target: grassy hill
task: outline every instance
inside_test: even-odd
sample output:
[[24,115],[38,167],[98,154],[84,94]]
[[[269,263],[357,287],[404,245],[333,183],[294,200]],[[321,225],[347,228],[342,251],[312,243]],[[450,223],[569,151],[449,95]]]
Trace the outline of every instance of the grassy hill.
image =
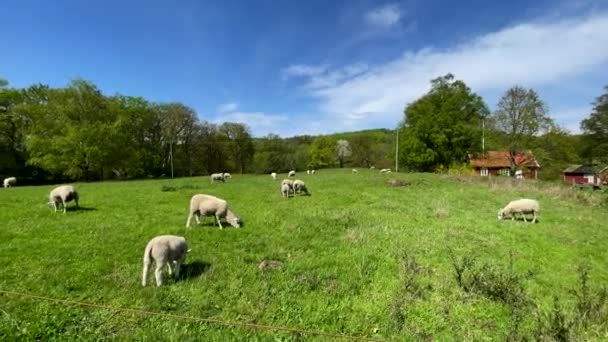
[[[188,316],[280,326],[381,339],[496,340],[526,336],[532,338],[560,333],[561,321],[565,332],[584,338],[598,338],[607,334],[607,306],[595,289],[608,282],[608,215],[598,194],[580,193],[548,183],[514,183],[510,180],[455,177],[426,174],[379,174],[366,169],[352,175],[349,170],[322,170],[316,175],[299,174],[313,195],[282,199],[278,183],[268,176],[236,175],[224,184],[210,184],[208,177],[158,180],[77,184],[83,209],[53,214],[45,204],[51,186],[21,187],[0,190],[0,261],[0,290]],[[201,323],[50,303],[6,294],[0,295],[0,340],[30,339],[247,340],[299,340],[296,334]],[[180,281],[169,280],[162,288],[141,286],[142,255],[145,245],[154,235],[173,234],[185,236],[191,249]],[[208,217],[203,226],[185,229],[189,199],[194,193],[209,193],[227,199],[245,227],[219,230]],[[538,224],[496,220],[497,210],[514,198],[533,197],[541,202],[541,215]],[[586,300],[577,299],[572,290],[580,291],[581,266],[589,271]],[[276,260],[284,264],[279,269],[257,269],[262,260]],[[388,187],[385,183],[390,177],[406,181],[406,187]],[[578,303],[590,310],[575,310]],[[302,335],[305,340],[316,338]]]

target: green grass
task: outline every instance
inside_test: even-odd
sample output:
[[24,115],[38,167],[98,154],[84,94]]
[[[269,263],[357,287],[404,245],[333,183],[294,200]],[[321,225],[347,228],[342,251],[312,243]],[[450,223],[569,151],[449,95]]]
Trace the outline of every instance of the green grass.
[[[268,176],[236,175],[224,184],[210,184],[208,177],[179,179],[76,184],[84,210],[70,210],[66,215],[52,213],[45,203],[52,186],[22,187],[0,190],[0,290],[183,315],[289,327],[382,339],[407,340],[430,338],[437,340],[504,340],[512,327],[509,305],[478,292],[462,290],[455,279],[449,249],[456,257],[470,256],[504,271],[512,254],[516,273],[534,272],[533,278],[522,280],[529,297],[538,305],[524,319],[523,334],[532,334],[535,316],[551,313],[555,295],[565,308],[572,308],[575,302],[570,290],[578,287],[578,267],[588,265],[593,288],[608,283],[608,214],[604,208],[567,197],[569,193],[543,183],[516,187],[430,174],[380,174],[365,169],[354,175],[348,170],[322,170],[315,175],[299,174],[313,195],[282,199],[278,183]],[[214,325],[57,304],[5,295],[0,296],[0,340],[32,339],[53,340],[279,340],[319,339],[287,333]],[[145,245],[154,235],[173,234],[185,236],[192,251],[187,258],[184,278],[176,282],[165,275],[166,287],[141,286],[142,255]],[[245,224],[241,230],[228,226],[222,231],[207,218],[204,225],[185,229],[189,199],[195,193],[209,193],[226,199]],[[497,209],[519,196],[539,199],[542,209],[538,224],[496,220]],[[259,271],[257,264],[267,258],[285,263],[281,269]],[[606,325],[583,332],[590,338],[606,337]],[[387,187],[384,182],[391,177],[411,182],[407,187]],[[151,273],[148,284],[155,284]]]

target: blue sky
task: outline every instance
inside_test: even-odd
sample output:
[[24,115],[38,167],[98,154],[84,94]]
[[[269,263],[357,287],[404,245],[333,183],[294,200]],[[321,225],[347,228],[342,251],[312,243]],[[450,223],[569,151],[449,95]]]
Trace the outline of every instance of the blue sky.
[[35,83],[63,86],[76,77],[92,81],[106,94],[121,93],[160,102],[179,101],[195,109],[201,119],[213,122],[236,121],[248,123],[256,137],[275,132],[283,136],[326,133],[383,127],[394,128],[402,118],[404,106],[429,90],[429,79],[451,72],[484,98],[492,110],[503,91],[515,84],[535,88],[549,107],[551,116],[561,125],[577,133],[580,120],[590,115],[592,102],[608,83],[608,0],[470,1],[369,1],[365,0],[321,1],[47,1],[3,1],[0,25],[0,78],[6,78],[13,87],[25,87]]

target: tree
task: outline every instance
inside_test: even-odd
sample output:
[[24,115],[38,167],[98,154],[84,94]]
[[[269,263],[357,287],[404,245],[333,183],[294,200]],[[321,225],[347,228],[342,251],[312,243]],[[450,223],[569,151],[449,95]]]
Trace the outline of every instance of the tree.
[[231,158],[234,162],[235,166],[241,174],[245,172],[247,166],[253,159],[254,151],[254,147],[251,135],[248,128],[245,124],[227,122],[222,124],[219,129],[226,139],[227,145],[227,150],[229,151]]
[[364,166],[368,168],[372,166],[374,162],[375,156],[375,149],[373,149],[373,141],[371,137],[367,135],[359,135],[351,138],[352,159],[354,164],[360,166]]
[[583,138],[585,143],[585,147],[583,153],[588,160],[603,164],[608,164],[608,85],[605,88],[606,93],[598,97],[593,104],[594,106],[593,111],[588,118],[583,120],[581,123],[581,129],[583,132]]
[[315,169],[326,167],[333,165],[334,161],[335,139],[329,136],[319,136],[312,141],[310,152],[310,162],[308,167]]
[[336,141],[336,152],[337,158],[339,161],[340,168],[342,168],[345,161],[347,159],[352,155],[352,153],[350,145],[348,141],[343,139],[341,139]]
[[497,109],[490,119],[492,127],[497,130],[504,133],[504,143],[509,151],[512,173],[514,176],[517,165],[516,158],[517,152],[530,147],[532,138],[541,132],[545,132],[554,127],[553,121],[547,114],[548,110],[545,104],[534,90],[518,86],[514,86],[506,91],[497,105]]
[[471,91],[463,81],[455,80],[453,75],[449,74],[431,81],[432,88],[429,92],[406,107],[404,112],[405,116],[400,129],[400,141],[399,156],[400,162],[409,168],[424,171],[431,171],[438,167],[446,167],[465,160],[467,153],[479,150],[481,137],[481,121],[489,112],[481,97]]

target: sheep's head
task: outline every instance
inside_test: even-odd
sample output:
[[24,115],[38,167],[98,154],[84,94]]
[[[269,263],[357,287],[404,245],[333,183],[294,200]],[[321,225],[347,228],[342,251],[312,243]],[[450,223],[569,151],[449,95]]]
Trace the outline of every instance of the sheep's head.
[[504,209],[500,209],[498,212],[498,220],[501,220],[505,218],[505,214],[503,210]]
[[236,228],[240,228],[241,226],[241,222],[239,218],[232,212],[229,209],[226,215],[226,221],[232,226]]

